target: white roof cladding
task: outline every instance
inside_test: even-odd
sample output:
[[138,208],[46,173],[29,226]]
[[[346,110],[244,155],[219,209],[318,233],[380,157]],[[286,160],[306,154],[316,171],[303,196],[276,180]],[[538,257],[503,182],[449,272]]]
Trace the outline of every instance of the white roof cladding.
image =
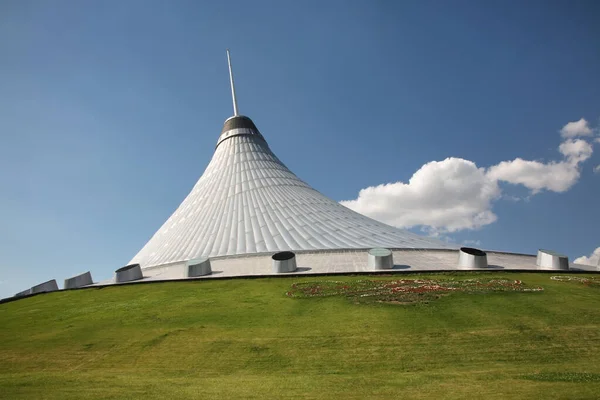
[[294,250],[310,250],[364,248],[374,247],[440,249],[456,247],[443,242],[389,226],[359,214],[326,197],[298,178],[276,157],[259,131],[249,117],[233,116],[226,121],[211,162],[190,193],[173,214],[130,262],[146,267],[191,260],[196,258]]

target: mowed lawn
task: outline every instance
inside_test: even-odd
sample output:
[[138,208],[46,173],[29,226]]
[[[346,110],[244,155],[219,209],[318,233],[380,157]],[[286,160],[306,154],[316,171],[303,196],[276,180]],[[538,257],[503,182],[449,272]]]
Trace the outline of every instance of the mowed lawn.
[[554,282],[547,273],[458,273],[443,275],[405,275],[409,278],[461,279],[495,277],[521,280],[526,284],[545,288],[539,293],[453,294],[426,304],[355,304],[344,297],[296,299],[285,296],[293,282],[366,279],[353,276],[338,277],[247,279],[160,283],[51,293],[0,305],[0,397],[8,399],[217,399],[240,398],[272,399],[291,398],[323,399],[406,398],[567,399],[600,398],[600,289],[571,282]]

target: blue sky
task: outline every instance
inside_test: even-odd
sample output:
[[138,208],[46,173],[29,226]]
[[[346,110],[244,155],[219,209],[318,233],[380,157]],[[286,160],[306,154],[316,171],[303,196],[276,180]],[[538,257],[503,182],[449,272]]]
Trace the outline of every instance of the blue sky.
[[[600,116],[600,4],[594,1],[487,2],[475,1],[206,2],[194,1],[7,1],[0,4],[0,298],[51,278],[61,279],[90,269],[96,280],[109,278],[114,270],[129,261],[183,200],[210,160],[223,121],[232,114],[225,50],[231,48],[241,113],[252,117],[279,158],[301,178],[326,195],[380,219],[460,243],[472,241],[482,248],[532,253],[541,247],[564,252],[572,258],[591,254],[600,244],[600,188],[598,128]],[[368,208],[379,202],[388,208],[381,212]]]

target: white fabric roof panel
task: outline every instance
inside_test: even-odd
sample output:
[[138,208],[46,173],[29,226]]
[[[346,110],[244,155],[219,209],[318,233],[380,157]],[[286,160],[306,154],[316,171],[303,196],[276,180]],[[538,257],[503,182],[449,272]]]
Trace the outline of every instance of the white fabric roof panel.
[[208,257],[294,250],[340,249],[377,247],[442,249],[455,247],[447,243],[386,225],[357,213],[326,197],[298,178],[275,156],[262,136],[248,117],[237,116],[227,120],[217,143],[217,147],[210,163],[192,190],[179,207],[133,259],[129,263],[138,263],[144,268],[203,257]]

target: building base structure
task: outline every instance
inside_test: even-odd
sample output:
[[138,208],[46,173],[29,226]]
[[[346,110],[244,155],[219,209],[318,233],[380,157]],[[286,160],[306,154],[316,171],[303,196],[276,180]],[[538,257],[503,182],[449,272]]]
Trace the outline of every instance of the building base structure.
[[[368,262],[369,249],[350,249],[307,251],[294,252],[297,267],[294,271],[283,274],[273,271],[273,253],[266,253],[234,256],[210,257],[211,274],[196,276],[188,276],[189,262],[183,261],[140,269],[143,277],[131,281],[119,282],[114,278],[78,288],[83,289],[103,286],[172,281],[231,278],[266,277],[292,277],[299,280],[303,276],[346,274],[361,274],[384,275],[410,273],[439,272],[450,272],[465,273],[491,271],[554,273],[600,273],[600,269],[595,266],[571,263],[568,270],[539,269],[537,255],[521,254],[496,251],[486,251],[488,263],[487,267],[467,269],[461,269],[458,262],[459,250],[403,249],[390,249],[393,259],[393,266],[388,269],[375,270]],[[33,294],[31,288],[17,294],[13,298],[27,297]]]
[[[366,273],[381,274],[412,272],[443,272],[452,271],[468,273],[469,271],[461,270],[458,265],[459,250],[401,249],[390,249],[393,255],[394,265],[391,269],[374,270],[368,263],[367,255],[369,249],[342,249],[338,250],[306,251],[294,251],[298,269],[290,275],[273,272],[272,265],[272,253],[217,257],[211,258],[212,275],[185,278],[182,272],[187,262],[178,262],[143,269],[144,278],[136,282],[146,282],[191,279],[203,279],[272,276],[308,276],[312,275]],[[470,271],[534,271],[542,272],[537,265],[537,256],[533,255],[493,251],[486,251],[488,263],[487,267],[470,269]],[[568,272],[598,272],[597,267],[570,263]],[[95,284],[100,285],[114,284],[113,279]]]

